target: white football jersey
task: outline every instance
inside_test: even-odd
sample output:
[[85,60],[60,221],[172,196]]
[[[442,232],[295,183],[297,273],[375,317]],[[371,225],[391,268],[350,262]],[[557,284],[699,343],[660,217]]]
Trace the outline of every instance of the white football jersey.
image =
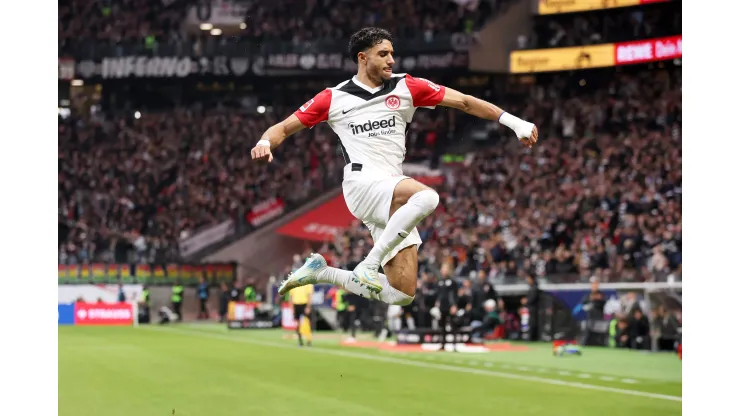
[[405,142],[406,129],[418,107],[433,108],[441,102],[444,96],[445,88],[425,79],[412,77],[406,74],[395,74],[381,86],[372,89],[361,83],[356,76],[332,88],[326,89],[304,104],[294,113],[306,127],[312,127],[320,122],[325,121],[339,137],[345,163],[359,163],[390,174],[402,174],[402,164],[406,153]]

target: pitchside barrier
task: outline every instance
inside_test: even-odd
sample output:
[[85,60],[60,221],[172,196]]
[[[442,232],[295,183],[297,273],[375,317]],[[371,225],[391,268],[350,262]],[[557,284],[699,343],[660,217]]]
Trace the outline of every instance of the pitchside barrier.
[[138,312],[137,303],[96,303],[74,302],[74,303],[58,304],[58,325],[91,326],[134,326],[138,325]]
[[58,265],[58,285],[77,284],[108,284],[113,283],[159,285],[171,285],[177,282],[187,285],[196,284],[201,277],[212,283],[232,282],[236,276],[236,263],[177,264],[110,264],[97,263],[93,264],[73,265]]
[[227,318],[227,327],[230,329],[266,329],[276,327],[278,323],[274,320],[275,316],[273,306],[269,304],[256,302],[235,302],[233,301],[228,303]]
[[[138,324],[138,301],[144,286],[135,285],[114,285],[63,285],[58,287],[58,325],[95,326],[134,326]],[[126,302],[119,302],[119,292],[122,287]]]

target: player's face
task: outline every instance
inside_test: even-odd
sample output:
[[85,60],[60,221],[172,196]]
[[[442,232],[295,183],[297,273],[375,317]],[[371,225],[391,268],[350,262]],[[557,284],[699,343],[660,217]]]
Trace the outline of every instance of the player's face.
[[375,45],[366,52],[367,66],[367,71],[370,78],[372,79],[385,81],[391,79],[392,67],[394,63],[393,54],[394,54],[393,47],[390,41],[384,40],[379,44]]

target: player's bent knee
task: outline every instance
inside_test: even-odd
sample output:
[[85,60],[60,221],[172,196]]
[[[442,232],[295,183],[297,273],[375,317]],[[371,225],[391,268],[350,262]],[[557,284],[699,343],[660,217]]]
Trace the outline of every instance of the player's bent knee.
[[419,207],[421,211],[425,216],[431,214],[437,207],[439,203],[439,197],[438,193],[433,190],[429,189],[425,189],[416,193],[409,199],[409,203],[413,203]]

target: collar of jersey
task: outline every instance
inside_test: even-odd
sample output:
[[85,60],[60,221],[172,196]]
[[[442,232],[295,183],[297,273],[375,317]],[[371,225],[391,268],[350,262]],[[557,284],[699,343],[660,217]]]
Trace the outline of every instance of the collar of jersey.
[[384,83],[380,86],[376,87],[373,88],[366,85],[360,81],[356,75],[352,77],[352,82],[359,87],[372,94],[374,94],[380,91],[384,87]]

